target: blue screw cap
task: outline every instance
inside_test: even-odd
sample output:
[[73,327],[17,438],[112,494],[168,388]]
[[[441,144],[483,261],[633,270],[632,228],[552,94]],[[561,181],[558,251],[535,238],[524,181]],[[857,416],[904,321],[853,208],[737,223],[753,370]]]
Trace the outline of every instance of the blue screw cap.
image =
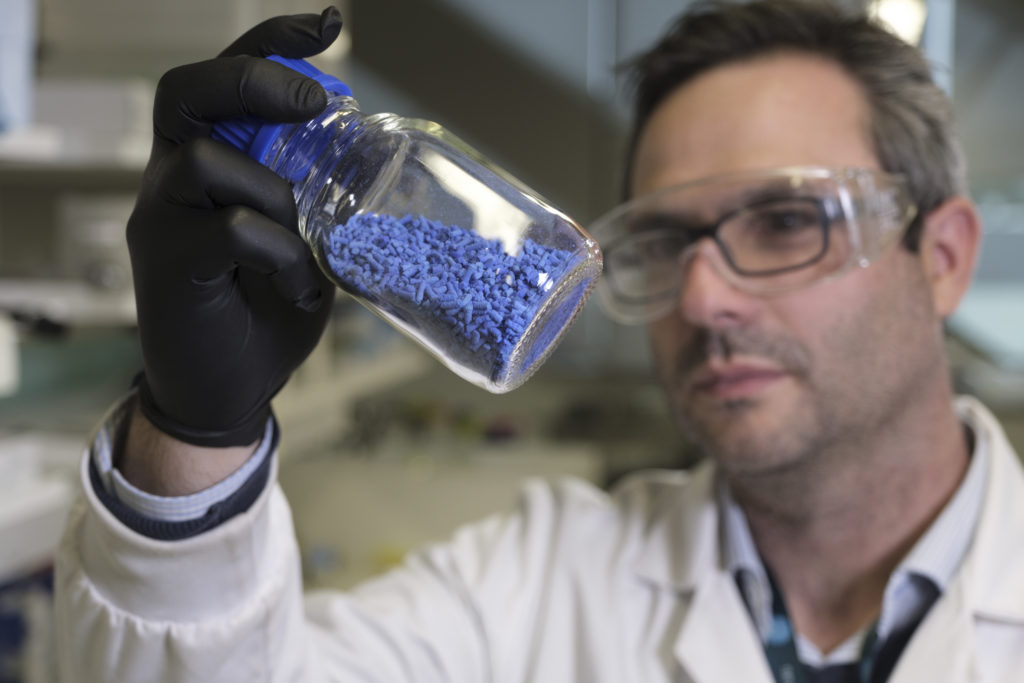
[[[254,117],[243,118],[216,122],[211,133],[212,138],[229,144],[245,152],[251,157],[262,163],[271,145],[280,132],[294,124],[270,122]],[[301,74],[314,79],[331,95],[352,97],[352,92],[348,85],[331,75],[324,73],[303,59],[292,59],[270,54],[267,58],[286,66]]]

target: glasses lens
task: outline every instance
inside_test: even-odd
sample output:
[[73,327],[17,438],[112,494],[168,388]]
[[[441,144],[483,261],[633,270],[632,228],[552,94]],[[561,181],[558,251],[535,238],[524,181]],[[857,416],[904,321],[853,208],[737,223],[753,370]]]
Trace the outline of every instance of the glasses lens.
[[618,297],[631,302],[640,303],[670,295],[677,288],[681,275],[678,258],[688,243],[687,235],[681,231],[663,230],[631,234],[611,245],[604,250],[606,276]]
[[808,266],[822,257],[828,248],[828,219],[821,201],[814,198],[793,198],[765,201],[746,207],[725,218],[719,225],[717,240],[730,264],[742,275],[765,277]]

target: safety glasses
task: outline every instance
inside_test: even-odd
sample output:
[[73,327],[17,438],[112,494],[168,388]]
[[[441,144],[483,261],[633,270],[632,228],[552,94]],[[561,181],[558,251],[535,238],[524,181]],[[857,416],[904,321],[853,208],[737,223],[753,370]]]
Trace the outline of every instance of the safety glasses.
[[855,267],[866,267],[901,237],[917,213],[902,176],[864,169],[812,167],[789,167],[717,176],[663,189],[622,204],[593,223],[589,230],[602,247],[605,272],[598,286],[603,305],[614,319],[630,325],[660,318],[677,306],[688,262],[699,252],[706,255],[726,282],[744,291],[759,296],[777,295],[835,277]]

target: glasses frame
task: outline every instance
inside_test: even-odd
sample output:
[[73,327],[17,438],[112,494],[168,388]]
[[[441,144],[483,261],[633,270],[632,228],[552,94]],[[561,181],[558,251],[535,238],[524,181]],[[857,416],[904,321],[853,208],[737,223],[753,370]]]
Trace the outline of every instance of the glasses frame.
[[[617,290],[614,263],[615,248],[629,237],[619,231],[623,218],[638,208],[675,193],[750,179],[794,179],[835,181],[838,197],[824,197],[796,194],[790,197],[759,199],[726,212],[712,224],[687,230],[692,236],[679,255],[681,273],[685,255],[693,251],[705,239],[711,239],[727,269],[721,273],[730,284],[758,296],[774,296],[832,279],[856,267],[867,267],[901,236],[917,217],[917,209],[910,197],[905,176],[864,168],[809,166],[790,166],[724,174],[663,188],[623,203],[597,219],[587,230],[602,246],[604,256],[604,275],[598,283],[598,293],[604,309],[612,319],[624,324],[641,324],[662,317],[674,308],[684,278],[661,292],[645,296],[633,296]],[[738,267],[719,234],[721,226],[736,215],[760,204],[794,200],[813,202],[818,210],[824,236],[822,249],[815,257],[794,265],[763,271],[753,271]],[[850,253],[840,266],[817,279],[796,286],[776,289],[761,284],[753,286],[759,279],[807,268],[822,260],[830,251],[832,225],[844,221],[852,232]],[[664,227],[651,233],[672,230]]]
[[[688,245],[679,252],[684,253],[694,244],[705,238],[711,238],[718,247],[723,258],[736,274],[747,278],[769,277],[806,268],[816,263],[826,256],[829,250],[832,218],[828,200],[818,197],[797,195],[791,197],[762,199],[725,213],[715,222],[704,227],[685,228]],[[813,207],[818,217],[817,225],[821,233],[821,247],[813,256],[792,265],[760,270],[751,269],[742,267],[737,263],[729,245],[720,235],[722,227],[740,215],[770,205],[795,202],[805,203]],[[671,233],[676,235],[680,230],[672,228],[661,228],[640,233],[634,233],[620,238],[603,249],[604,254],[614,253],[620,243],[633,239],[639,234],[646,236],[657,236]],[[661,298],[662,294],[654,294],[649,297],[636,297],[623,292],[617,292],[620,298],[643,304],[649,298]],[[609,286],[615,287],[615,268],[609,268],[605,276],[611,279]]]

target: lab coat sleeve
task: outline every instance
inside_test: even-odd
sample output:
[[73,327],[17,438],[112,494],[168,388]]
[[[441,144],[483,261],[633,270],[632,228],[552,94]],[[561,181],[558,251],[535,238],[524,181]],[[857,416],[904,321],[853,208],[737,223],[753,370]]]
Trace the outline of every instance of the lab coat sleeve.
[[558,542],[560,501],[575,485],[588,498],[590,489],[579,483],[557,492],[555,487],[537,482],[525,489],[518,510],[462,529],[448,542],[423,549],[399,568],[349,593],[321,593],[303,598],[299,558],[289,507],[277,484],[269,486],[249,510],[200,535],[177,541],[160,541],[134,533],[115,518],[91,492],[83,466],[84,494],[72,511],[57,559],[56,591],[59,667],[64,682],[157,681],[164,683],[200,681],[282,681],[439,682],[478,683],[494,680],[494,672],[525,665]]
[[[322,594],[308,598],[308,612],[322,636],[333,640],[343,633],[344,648],[325,647],[321,652],[330,671],[360,671],[361,677],[338,679],[395,683],[402,681],[481,683],[529,679],[535,656],[549,630],[542,620],[559,577],[568,571],[565,554],[570,552],[566,539],[607,512],[603,493],[583,482],[567,479],[556,481],[533,480],[525,483],[515,509],[460,528],[449,541],[428,546],[410,555],[404,565],[358,587],[350,595]],[[565,658],[570,658],[575,643],[569,638],[564,643]]]
[[143,536],[127,528],[98,500],[91,488],[83,460],[83,494],[71,511],[56,561],[55,592],[59,673],[63,682],[85,683],[119,681],[248,681],[317,680],[300,675],[306,652],[299,563],[288,507],[278,487],[270,485],[247,511],[203,534],[179,541],[160,541]]

